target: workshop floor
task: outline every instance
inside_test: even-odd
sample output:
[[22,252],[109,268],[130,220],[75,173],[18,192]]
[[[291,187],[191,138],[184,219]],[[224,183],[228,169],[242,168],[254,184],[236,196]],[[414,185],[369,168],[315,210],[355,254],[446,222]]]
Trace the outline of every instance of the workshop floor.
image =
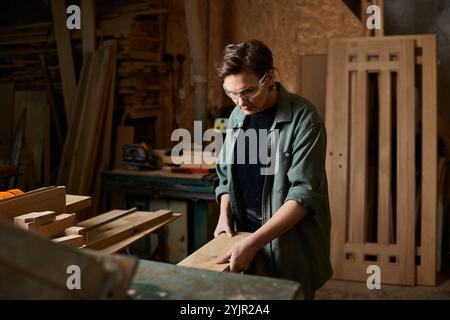
[[316,292],[315,299],[320,300],[378,300],[382,299],[391,300],[406,300],[413,299],[426,300],[430,299],[437,300],[450,300],[450,280],[448,279],[435,287],[426,287],[420,286],[412,287],[393,285],[382,285],[380,290],[369,290],[364,282],[333,280],[328,281],[321,289]]

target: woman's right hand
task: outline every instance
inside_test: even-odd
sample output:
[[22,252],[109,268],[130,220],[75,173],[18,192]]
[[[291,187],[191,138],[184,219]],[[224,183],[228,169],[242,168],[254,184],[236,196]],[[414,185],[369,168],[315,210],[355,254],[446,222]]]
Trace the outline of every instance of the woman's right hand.
[[233,235],[231,214],[230,203],[229,195],[227,194],[223,194],[220,198],[220,214],[218,222],[216,228],[214,232],[214,237],[216,238],[219,234],[224,233],[225,233],[229,236]]

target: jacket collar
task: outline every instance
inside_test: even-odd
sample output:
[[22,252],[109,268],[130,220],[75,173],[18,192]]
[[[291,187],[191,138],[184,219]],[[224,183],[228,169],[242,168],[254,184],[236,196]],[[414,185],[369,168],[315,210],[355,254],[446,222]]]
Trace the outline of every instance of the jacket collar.
[[[279,123],[288,122],[292,121],[292,106],[289,92],[287,92],[283,85],[279,82],[275,82],[276,87],[279,92],[279,95],[277,105],[277,109],[274,121],[274,127]],[[239,107],[234,122],[231,127],[234,129],[242,127],[244,120],[246,116]]]

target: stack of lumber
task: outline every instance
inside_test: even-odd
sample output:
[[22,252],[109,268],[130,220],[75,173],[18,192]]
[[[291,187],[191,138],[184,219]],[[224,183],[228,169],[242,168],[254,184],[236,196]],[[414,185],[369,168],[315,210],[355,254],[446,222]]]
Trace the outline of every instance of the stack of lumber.
[[[71,213],[77,213],[91,205],[91,197],[66,194],[66,190],[64,186],[50,186],[15,195],[16,196],[0,199],[0,218],[5,219],[11,222],[14,222],[15,217],[35,212],[47,212],[41,218],[39,213],[28,217],[24,217],[21,221],[25,223],[32,222],[44,222],[53,221],[55,217],[68,212]],[[35,221],[34,217],[40,217]]]
[[99,194],[100,180],[100,172],[109,168],[112,123],[115,86],[117,46],[116,40],[106,40],[92,56],[87,55],[78,86],[77,95],[75,99],[73,118],[69,126],[58,176],[58,184],[65,184],[69,192],[77,194]]
[[138,211],[134,208],[129,210],[113,210],[81,222],[75,226],[65,230],[66,236],[78,236],[83,238],[83,242],[86,248],[104,251],[102,252],[113,253],[121,250],[147,235],[158,230],[174,220],[181,216],[181,215],[168,210],[160,210],[153,212]]
[[182,215],[168,210],[160,210],[153,212],[139,211],[135,208],[128,210],[113,210],[84,221],[78,222],[76,213],[90,206],[90,198],[85,196],[66,195],[64,186],[58,187],[48,187],[35,190],[12,197],[0,200],[0,218],[12,222],[21,228],[44,237],[50,238],[55,242],[77,248],[86,248],[111,253],[121,250],[145,236],[162,228]]

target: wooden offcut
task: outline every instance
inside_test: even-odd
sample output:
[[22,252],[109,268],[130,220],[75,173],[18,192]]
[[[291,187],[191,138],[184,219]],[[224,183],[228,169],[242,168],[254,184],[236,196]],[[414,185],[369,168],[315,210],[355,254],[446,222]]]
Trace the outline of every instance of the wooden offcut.
[[61,237],[53,239],[52,240],[53,242],[66,245],[73,248],[78,248],[84,245],[84,237],[81,235],[68,235],[66,236]]
[[67,212],[72,212],[70,213],[78,212],[91,206],[92,201],[90,196],[86,196],[74,195],[67,194],[66,197],[66,208]]
[[44,223],[36,222],[31,222],[18,225],[27,230],[40,235],[47,237],[49,237],[64,233],[65,229],[70,227],[76,225],[76,214],[60,214],[55,217],[52,221]]
[[226,254],[231,248],[234,244],[248,237],[251,233],[239,232],[231,237],[225,234],[221,234],[217,237],[209,242],[189,256],[177,264],[180,266],[204,269],[221,272],[228,271],[229,269],[229,263],[218,264],[216,261]]

